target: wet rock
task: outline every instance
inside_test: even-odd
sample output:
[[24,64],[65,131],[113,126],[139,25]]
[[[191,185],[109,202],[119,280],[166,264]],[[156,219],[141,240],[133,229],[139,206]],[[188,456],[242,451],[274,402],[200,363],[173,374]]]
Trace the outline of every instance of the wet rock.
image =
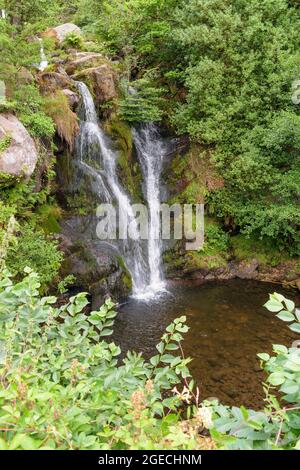
[[80,36],[82,35],[81,29],[76,25],[72,23],[64,23],[66,24],[59,25],[55,27],[47,29],[42,35],[44,37],[51,38],[55,39],[58,43],[62,43],[67,36],[72,33],[77,35]]
[[67,97],[69,104],[72,110],[75,111],[79,103],[80,99],[79,95],[71,90],[69,89],[62,89],[63,94]]
[[104,64],[99,66],[86,69],[72,76],[72,78],[86,82],[90,86],[91,86],[95,96],[95,100],[97,104],[102,104],[113,99],[117,97],[117,93],[115,84],[116,82],[116,75],[114,71],[109,64]]
[[91,230],[92,223],[82,217],[77,216],[61,223],[62,230],[60,247],[66,255],[61,272],[63,277],[72,273],[76,278],[73,287],[90,292],[92,296],[92,308],[95,309],[99,307],[107,297],[111,297],[114,301],[118,301],[122,297],[128,295],[131,289],[131,281],[127,272],[124,266],[120,265],[119,259],[111,253],[105,252],[103,247],[99,246],[99,242],[92,239],[92,232],[89,236],[85,228],[87,224]]
[[232,264],[232,271],[235,275],[237,277],[241,279],[255,279],[257,276],[257,271],[259,264],[257,260],[253,259],[254,260],[246,261],[241,261],[236,264]]
[[13,115],[8,113],[0,114],[0,140],[7,138],[7,147],[0,154],[0,172],[5,175],[14,178],[30,177],[34,171],[38,158],[38,152],[35,143],[21,122]]

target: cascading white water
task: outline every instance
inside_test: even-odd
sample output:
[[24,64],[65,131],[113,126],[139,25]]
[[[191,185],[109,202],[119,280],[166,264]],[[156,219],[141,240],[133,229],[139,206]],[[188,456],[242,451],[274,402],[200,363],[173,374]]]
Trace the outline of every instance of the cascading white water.
[[[85,84],[77,81],[77,86],[82,98],[80,133],[77,142],[77,154],[80,158],[77,163],[84,173],[91,175],[96,182],[96,190],[101,200],[107,203],[117,203],[119,212],[129,222],[132,238],[117,241],[118,248],[132,277],[133,287],[133,294],[135,298],[146,300],[165,290],[161,268],[160,215],[159,209],[160,203],[159,183],[163,154],[163,144],[154,125],[148,124],[133,130],[133,134],[145,182],[145,197],[148,203],[149,211],[148,249],[144,250],[143,241],[139,239],[139,227],[129,198],[122,187],[118,179],[116,165],[117,154],[112,148],[111,142],[101,129],[92,96]],[[114,245],[114,240],[109,242]]]
[[149,287],[154,291],[165,289],[161,267],[162,245],[160,235],[160,179],[163,157],[165,152],[165,148],[155,125],[150,123],[133,130],[133,136],[144,178],[145,184],[144,194],[148,204],[149,212],[149,226],[148,249],[148,261],[150,272],[150,278]]
[[132,276],[133,288],[133,295],[137,297],[141,297],[147,294],[149,282],[147,264],[144,257],[143,248],[139,235],[138,225],[129,199],[119,182],[117,177],[116,166],[117,153],[112,150],[109,139],[105,135],[99,124],[93,99],[86,85],[79,81],[77,85],[83,101],[80,132],[77,144],[77,151],[79,155],[79,164],[83,170],[91,174],[97,180],[100,199],[108,203],[117,202],[119,212],[125,221],[127,219],[134,239],[130,239],[118,241],[118,246],[122,253],[126,265]]
[[40,62],[38,68],[40,71],[44,71],[47,66],[48,66],[48,62],[44,51],[43,40],[40,38],[38,38],[38,39],[40,43]]

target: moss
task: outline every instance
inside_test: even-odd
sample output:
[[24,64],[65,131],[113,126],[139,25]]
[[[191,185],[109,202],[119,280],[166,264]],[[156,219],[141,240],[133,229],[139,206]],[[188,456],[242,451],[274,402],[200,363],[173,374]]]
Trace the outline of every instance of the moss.
[[230,249],[230,237],[222,228],[218,220],[207,216],[205,218],[205,240],[203,248],[197,251],[185,251],[184,240],[181,245],[180,241],[175,247],[164,254],[164,261],[167,267],[167,272],[170,273],[182,272],[186,273],[202,269],[214,269],[222,267],[226,267],[227,263],[231,256]]
[[129,293],[132,289],[132,279],[130,274],[126,266],[122,257],[118,256],[117,258],[119,266],[121,267],[123,271],[122,276],[122,282],[124,285],[128,290]]
[[46,234],[55,233],[59,233],[61,230],[58,220],[62,217],[62,210],[59,206],[55,205],[45,204],[39,208],[36,215],[37,221],[43,229]]
[[73,216],[78,215],[82,216],[90,214],[95,213],[96,207],[96,201],[87,194],[86,190],[82,189],[74,193],[65,195],[67,204],[66,210],[68,211],[68,215],[72,215]]
[[0,139],[0,154],[6,150],[10,145],[12,141],[12,137],[10,133],[9,133]]
[[211,253],[209,255],[204,252],[196,251],[191,251],[187,253],[187,260],[185,266],[186,271],[192,270],[203,269],[216,269],[222,267],[226,267],[228,261],[227,257],[223,252],[219,252]]
[[52,118],[55,124],[58,135],[66,141],[69,147],[71,151],[74,145],[75,137],[79,129],[78,120],[77,115],[71,110],[68,99],[61,90],[57,90],[56,92],[48,95],[44,98],[44,110],[46,114]]
[[243,234],[239,234],[232,237],[231,241],[233,252],[234,257],[238,260],[248,260],[256,258],[260,265],[265,266],[269,265],[274,267],[283,262],[290,260],[287,254],[279,251],[278,248],[271,239],[263,238],[265,239],[260,239],[253,237],[248,237]]
[[142,201],[142,177],[140,167],[134,157],[133,140],[130,126],[126,123],[120,120],[114,115],[105,123],[105,130],[113,139],[116,143],[119,150],[119,157],[117,162],[118,168],[118,174],[121,182],[136,203]]
[[169,185],[172,196],[169,203],[203,203],[207,194],[223,187],[224,183],[222,178],[218,173],[211,158],[211,154],[210,150],[198,144],[191,144],[189,151],[184,155],[176,155],[172,160],[171,165],[167,172],[164,176]]

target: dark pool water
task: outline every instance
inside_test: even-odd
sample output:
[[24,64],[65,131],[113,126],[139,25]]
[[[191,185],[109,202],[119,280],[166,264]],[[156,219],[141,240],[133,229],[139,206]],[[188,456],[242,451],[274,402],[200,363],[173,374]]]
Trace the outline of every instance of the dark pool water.
[[190,328],[183,343],[184,354],[193,358],[190,369],[200,389],[201,398],[218,397],[224,404],[243,405],[258,409],[263,403],[263,394],[261,382],[266,377],[259,367],[259,361],[256,354],[260,352],[270,352],[274,343],[289,345],[297,338],[285,324],[261,306],[268,300],[268,294],[276,291],[296,301],[300,306],[300,297],[294,290],[288,290],[276,285],[252,281],[232,280],[226,282],[201,285],[177,283],[172,283],[167,287],[170,293],[148,303],[131,299],[119,307],[119,314],[116,320],[113,340],[121,346],[123,352],[130,350],[142,351],[144,357],[148,358],[155,354],[155,347],[168,324],[174,319],[183,314],[187,316],[187,323]]

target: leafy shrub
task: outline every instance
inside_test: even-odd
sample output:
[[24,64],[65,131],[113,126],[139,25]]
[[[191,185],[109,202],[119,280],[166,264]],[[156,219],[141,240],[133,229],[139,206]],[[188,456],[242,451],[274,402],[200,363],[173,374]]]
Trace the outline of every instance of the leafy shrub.
[[14,96],[16,103],[16,110],[21,121],[33,136],[40,137],[47,137],[49,138],[53,136],[55,129],[53,121],[49,116],[47,116],[43,110],[44,99],[40,94],[38,88],[33,84],[20,85],[15,91]]
[[229,236],[218,224],[214,223],[207,223],[205,226],[205,241],[203,249],[203,252],[208,254],[211,252],[226,252],[229,247]]
[[113,343],[104,340],[112,333],[113,320],[116,315],[113,303],[108,300],[100,309],[87,315],[84,310],[88,303],[84,292],[71,298],[68,304],[57,308],[55,296],[40,298],[38,294],[40,286],[38,276],[26,268],[27,276],[19,283],[13,284],[8,272],[4,272],[0,284],[0,370],[1,374],[0,395],[0,423],[7,431],[0,430],[0,449],[152,449],[171,448],[194,449],[201,448],[202,444],[196,430],[185,433],[180,423],[179,406],[183,399],[180,393],[167,394],[163,393],[182,379],[186,381],[189,374],[187,367],[189,360],[173,355],[183,338],[182,333],[186,332],[185,317],[178,318],[170,324],[157,347],[158,354],[146,363],[140,354],[129,352],[121,365],[116,361],[121,349]]
[[41,112],[34,113],[30,112],[28,113],[23,113],[19,114],[19,118],[24,125],[30,132],[33,136],[40,137],[52,137],[54,133],[55,128],[52,119],[45,114]]
[[69,48],[69,47],[78,49],[82,49],[83,45],[83,38],[79,35],[73,32],[70,32],[65,38],[62,44],[63,47],[65,48]]
[[160,108],[162,89],[155,87],[147,78],[137,80],[132,84],[135,89],[130,91],[126,91],[124,98],[120,102],[119,116],[125,121],[133,123],[150,122],[160,121],[162,117],[162,112]]
[[16,237],[16,242],[8,247],[6,255],[6,265],[8,269],[16,275],[22,275],[26,266],[28,266],[35,270],[40,272],[40,278],[41,288],[43,292],[47,291],[52,282],[57,278],[63,257],[63,255],[57,247],[57,242],[46,236],[43,231],[37,228],[33,228],[27,224],[22,227],[18,237]]

